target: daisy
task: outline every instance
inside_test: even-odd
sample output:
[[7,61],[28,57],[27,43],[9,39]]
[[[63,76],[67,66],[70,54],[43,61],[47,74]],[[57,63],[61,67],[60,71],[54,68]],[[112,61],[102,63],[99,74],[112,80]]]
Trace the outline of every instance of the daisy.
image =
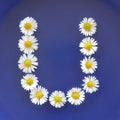
[[34,104],[41,105],[45,103],[46,101],[47,103],[48,95],[48,90],[40,86],[38,86],[38,87],[31,90],[30,95],[31,102]]
[[88,56],[94,54],[97,50],[98,46],[97,48],[98,43],[95,41],[95,39],[88,37],[86,38],[85,38],[81,41],[83,42],[80,42],[79,46],[81,49],[80,48],[81,53],[84,53],[82,54]]
[[99,82],[96,78],[95,76],[87,76],[89,77],[84,77],[83,82],[85,83],[82,85],[84,90],[88,93],[92,93],[97,91],[99,87]]
[[83,35],[88,36],[93,36],[91,35],[95,34],[96,30],[96,27],[97,25],[94,19],[92,18],[85,18],[87,17],[83,18],[84,19],[80,22],[79,26],[79,30]]
[[61,91],[54,91],[50,96],[49,98],[50,104],[56,108],[60,108],[63,107],[66,102],[66,98],[64,93]]
[[32,35],[36,30],[38,26],[38,24],[34,18],[31,17],[27,17],[25,18],[20,22],[19,27],[22,33],[26,35]]
[[37,86],[38,84],[38,78],[34,75],[32,74],[28,74],[24,76],[23,77],[21,80],[21,84],[24,89],[29,91],[30,90],[31,90]]
[[84,73],[88,74],[92,74],[96,71],[97,67],[97,62],[94,57],[90,57],[89,55],[88,59],[86,56],[82,61],[80,61],[81,68]]
[[20,58],[18,62],[18,66],[20,70],[21,69],[24,73],[29,73],[34,72],[38,65],[37,59],[38,58],[33,55],[34,54],[29,54],[27,55],[23,54]]
[[27,54],[31,53],[38,49],[38,45],[37,41],[39,41],[33,36],[22,36],[22,37],[19,41],[18,46],[20,49],[20,51],[22,51]]
[[73,88],[67,92],[67,94],[68,102],[72,104],[73,105],[80,105],[85,99],[85,95],[84,91],[81,90],[81,88],[76,88],[78,87],[74,88]]

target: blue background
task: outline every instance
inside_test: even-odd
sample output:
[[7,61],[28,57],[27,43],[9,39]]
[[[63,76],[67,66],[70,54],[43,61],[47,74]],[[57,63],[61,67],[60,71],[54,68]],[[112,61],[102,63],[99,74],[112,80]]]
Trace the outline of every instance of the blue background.
[[[0,0],[0,120],[120,120],[120,52],[120,0]],[[37,20],[39,24],[39,28],[35,35],[39,40],[39,50],[35,53],[39,60],[39,66],[37,70],[36,69],[36,74],[39,78],[39,83],[50,91],[50,93],[55,90],[61,90],[65,92],[71,88],[76,86],[81,87],[82,81],[85,74],[82,73],[79,64],[79,60],[83,59],[83,55],[79,52],[78,43],[85,37],[79,33],[78,28],[79,23],[83,17],[93,17],[98,24],[97,32],[94,36],[99,44],[99,51],[93,56],[97,59],[99,67],[95,73],[100,82],[101,87],[98,92],[91,95],[87,94],[85,102],[79,106],[73,106],[68,103],[61,109],[56,109],[49,104],[48,102],[42,106],[36,106],[31,103],[29,99],[29,93],[23,90],[20,84],[20,80],[24,74],[19,70],[17,66],[17,62],[21,53],[17,47],[18,41],[22,35],[18,27],[20,20],[28,16],[32,16]]]

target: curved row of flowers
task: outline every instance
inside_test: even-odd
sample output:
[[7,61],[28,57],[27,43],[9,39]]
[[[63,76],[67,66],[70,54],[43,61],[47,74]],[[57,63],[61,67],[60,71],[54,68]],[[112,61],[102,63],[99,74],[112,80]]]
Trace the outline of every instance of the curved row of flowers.
[[[33,53],[37,50],[39,46],[37,38],[33,35],[35,31],[36,31],[38,27],[38,23],[37,22],[34,18],[30,17],[26,17],[20,22],[19,26],[20,30],[23,34],[23,35],[19,41],[18,44],[18,46],[21,52],[23,52],[18,61],[18,66],[21,71],[26,74],[21,78],[21,84],[24,89],[28,91],[30,91],[30,98],[32,103],[34,104],[41,105],[45,103],[49,100],[50,104],[56,108],[60,108],[66,104],[67,100],[70,104],[75,105],[80,105],[85,99],[85,92],[90,93],[96,92],[99,86],[99,83],[95,76],[92,76],[84,77],[83,81],[82,88],[76,87],[73,88],[68,91],[66,96],[64,92],[57,90],[56,90],[49,95],[49,93],[47,89],[43,87],[38,84],[39,81],[37,76],[34,73],[38,66],[38,59]],[[81,62],[81,68],[84,73],[89,74],[89,73],[92,74],[94,73],[97,67],[97,64],[96,59],[90,56],[95,53],[97,50],[97,42],[92,38],[88,37],[82,40],[82,41],[79,45],[81,53],[90,57],[85,57]],[[96,32],[96,25],[95,21],[91,18],[84,18],[82,22],[79,25],[81,33],[82,33],[86,36],[90,35],[90,36]]]

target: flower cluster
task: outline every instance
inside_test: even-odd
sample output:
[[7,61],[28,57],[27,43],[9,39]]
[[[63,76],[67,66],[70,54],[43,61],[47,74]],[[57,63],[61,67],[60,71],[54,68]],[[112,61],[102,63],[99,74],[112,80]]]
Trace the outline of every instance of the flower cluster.
[[[67,92],[66,96],[65,93],[61,91],[57,90],[56,90],[49,95],[51,96],[48,96],[49,93],[47,89],[39,85],[38,84],[39,81],[37,76],[34,73],[38,66],[38,59],[34,54],[34,53],[38,48],[38,42],[37,38],[33,35],[36,30],[37,32],[38,25],[37,21],[31,17],[27,17],[21,21],[19,25],[20,30],[23,34],[23,35],[20,40],[19,38],[18,47],[23,54],[20,57],[18,61],[18,66],[21,71],[26,74],[21,78],[21,85],[25,91],[30,91],[30,99],[32,103],[38,105],[42,105],[48,101],[49,99],[50,104],[56,108],[60,108],[64,106],[65,105],[67,101],[71,104],[74,105],[80,105],[85,99],[85,92],[90,93],[97,91],[97,90],[99,86],[99,81],[95,78],[97,77],[93,76],[84,77],[82,86],[83,88],[82,89],[78,87],[74,87],[67,91]],[[82,40],[82,41],[79,45],[80,49],[81,47],[80,51],[85,57],[81,62],[81,68],[84,73],[89,74],[93,74],[95,71],[97,67],[97,62],[95,58],[91,57],[91,55],[95,53],[97,51],[97,47],[98,43],[96,42],[94,38],[87,37]],[[86,36],[90,36],[96,32],[96,22],[91,18],[84,18],[82,22],[79,25],[81,33],[85,35]]]

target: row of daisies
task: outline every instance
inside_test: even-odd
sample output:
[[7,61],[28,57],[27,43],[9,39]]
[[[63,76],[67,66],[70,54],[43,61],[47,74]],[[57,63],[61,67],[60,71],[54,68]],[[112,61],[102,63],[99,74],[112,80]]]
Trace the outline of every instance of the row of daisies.
[[[21,84],[24,89],[28,91],[30,91],[30,98],[32,103],[34,104],[41,105],[47,102],[49,97],[49,99],[50,104],[56,108],[61,108],[67,101],[73,105],[80,105],[85,99],[85,92],[90,93],[96,92],[99,86],[99,83],[95,76],[92,76],[84,77],[82,87],[83,85],[83,88],[75,87],[69,90],[66,96],[64,92],[56,90],[53,92],[52,92],[50,96],[48,96],[49,93],[47,89],[39,85],[38,84],[38,77],[34,74],[33,73],[37,68],[38,64],[38,60],[36,56],[33,54],[37,49],[38,51],[38,42],[37,38],[33,35],[35,31],[36,31],[38,27],[38,22],[37,24],[36,20],[31,17],[26,17],[20,22],[19,27],[21,31],[24,35],[21,38],[18,43],[18,46],[21,52],[23,52],[23,55],[21,55],[18,61],[18,65],[19,69],[23,71],[23,72],[27,74],[21,79]],[[92,38],[88,37],[88,38],[83,39],[79,46],[80,46],[81,49],[79,50],[85,55],[90,55],[94,54],[97,50],[97,42]],[[97,67],[97,63],[95,59],[94,58],[89,56],[88,59],[86,56],[81,62],[81,67],[84,73],[88,74],[89,73],[93,74]],[[81,33],[86,34],[87,30],[86,28],[89,28],[89,25],[92,29],[91,30],[91,34],[95,32],[96,31],[92,30],[94,28],[93,19],[91,22],[89,19],[85,18],[80,24],[80,29]]]
[[[92,37],[91,36],[95,34],[97,29],[97,24],[93,18],[82,18],[84,19],[80,22],[79,27],[79,29],[81,33],[82,34],[86,37],[80,42],[79,47],[81,48],[80,51],[84,56],[85,56],[83,60],[80,61],[82,72],[88,75],[90,74],[94,74],[94,73],[96,70],[98,66],[97,67],[97,62],[95,58],[94,57],[90,57],[96,52],[98,48],[98,44],[96,40]],[[89,76],[85,78],[88,78],[84,80],[83,81],[87,84],[82,85],[85,87],[83,88],[86,92],[91,93],[96,92],[98,90],[99,86],[99,80],[94,76]]]

